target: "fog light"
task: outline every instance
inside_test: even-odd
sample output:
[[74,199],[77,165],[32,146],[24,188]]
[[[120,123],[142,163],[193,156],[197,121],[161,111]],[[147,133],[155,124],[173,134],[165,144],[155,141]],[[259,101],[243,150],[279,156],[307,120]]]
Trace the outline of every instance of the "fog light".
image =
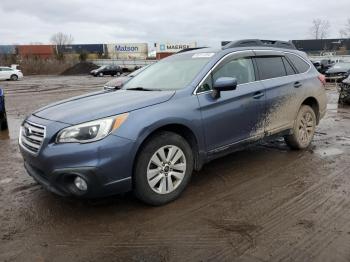
[[82,191],[86,191],[87,189],[87,184],[85,180],[78,176],[74,179],[74,183],[77,188]]

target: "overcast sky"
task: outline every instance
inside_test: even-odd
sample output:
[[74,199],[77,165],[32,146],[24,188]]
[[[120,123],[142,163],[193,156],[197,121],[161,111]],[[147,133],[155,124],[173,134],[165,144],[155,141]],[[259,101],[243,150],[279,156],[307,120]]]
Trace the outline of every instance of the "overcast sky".
[[220,46],[220,40],[232,40],[246,38],[279,39],[284,40],[309,38],[309,29],[313,18],[329,19],[331,26],[330,37],[339,37],[339,29],[343,27],[350,15],[350,0],[269,0],[265,1],[253,0],[236,1],[232,0],[218,0],[212,1],[198,0],[86,0],[0,0],[0,44],[26,44],[35,42],[48,43],[51,35],[59,31],[70,34],[74,37],[74,43],[146,42],[150,43],[167,41],[172,42],[191,42],[196,41],[200,45]]

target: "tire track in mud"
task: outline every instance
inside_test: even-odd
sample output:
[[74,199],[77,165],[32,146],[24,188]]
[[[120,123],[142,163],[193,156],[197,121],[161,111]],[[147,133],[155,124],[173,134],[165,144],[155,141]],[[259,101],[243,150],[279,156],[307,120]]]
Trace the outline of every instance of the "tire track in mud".
[[[182,233],[178,235],[172,232],[168,234],[166,233],[166,229],[172,226],[179,224],[184,220],[188,220],[187,217],[196,217],[197,212],[207,208],[211,205],[225,198],[238,193],[236,192],[227,193],[227,191],[218,197],[213,198],[208,203],[208,199],[196,204],[194,208],[193,205],[189,210],[182,212],[179,216],[177,211],[176,219],[171,219],[169,222],[168,215],[171,216],[171,213],[161,218],[155,218],[145,223],[142,223],[137,230],[143,231],[141,239],[131,239],[125,241],[124,237],[121,234],[118,238],[122,239],[123,243],[118,242],[112,245],[106,245],[113,249],[128,248],[147,248],[159,246],[159,244],[170,246],[185,247],[208,248],[217,248],[222,255],[225,250],[232,256],[232,244],[228,243],[230,239],[219,237],[214,233],[218,231],[217,229],[210,230],[208,234],[203,236],[200,232],[194,232],[190,234]],[[144,232],[143,228],[154,228],[154,225],[158,227],[160,232],[163,232],[166,236],[155,235],[154,232]],[[252,179],[252,177],[243,176],[240,182],[232,186],[238,186]],[[241,254],[252,246],[248,242],[247,245],[241,246],[239,251],[237,253]],[[97,236],[95,235],[83,237],[86,242]],[[299,161],[300,155],[296,160],[289,163],[291,167],[295,161]],[[274,175],[270,173],[260,178],[261,179],[266,179],[264,177]],[[199,241],[198,239],[198,235],[202,235]],[[275,170],[276,174],[281,170]],[[195,257],[190,256],[190,260]],[[127,240],[128,236],[124,236]],[[169,224],[166,223],[168,220]],[[161,221],[165,219],[166,221]],[[209,196],[210,192],[208,192]],[[155,225],[151,224],[155,223]]]
[[[257,237],[271,235],[272,240],[279,239],[281,232],[288,232],[288,230],[297,224],[298,219],[304,215],[312,214],[329,203],[329,207],[325,211],[331,216],[325,217],[323,213],[320,221],[318,217],[317,224],[312,227],[325,229],[332,225],[337,218],[348,217],[350,212],[344,213],[344,210],[348,210],[350,205],[348,199],[343,199],[339,201],[333,200],[339,196],[333,194],[325,198],[324,193],[324,187],[335,181],[340,176],[344,176],[349,167],[348,167],[339,172],[330,180],[321,182],[316,184],[281,207],[279,213],[277,210],[273,216],[268,216],[259,223],[263,229],[257,233]],[[335,235],[332,241],[329,235],[335,234],[329,230],[321,230],[321,232],[318,230],[313,232],[313,234],[309,233],[309,237],[305,238],[296,245],[291,247],[290,242],[286,242],[278,248],[274,247],[273,261],[283,261],[288,258],[293,258],[300,257],[300,261],[304,261],[305,257],[311,250],[313,255],[316,255],[323,247],[322,243],[331,243],[336,237]],[[305,253],[301,252],[303,246],[307,246],[312,245]],[[290,253],[291,249],[295,250],[294,253]],[[273,242],[268,244],[273,247]],[[338,203],[335,205],[332,203]],[[327,234],[324,236],[321,234]]]

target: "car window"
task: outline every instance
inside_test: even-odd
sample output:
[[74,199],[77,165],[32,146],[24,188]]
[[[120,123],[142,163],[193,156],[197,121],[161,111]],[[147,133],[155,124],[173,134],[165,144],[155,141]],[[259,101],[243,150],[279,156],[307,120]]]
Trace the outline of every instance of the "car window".
[[299,73],[303,73],[307,71],[310,67],[310,65],[304,61],[304,60],[297,56],[293,54],[286,54],[287,57],[292,63]]
[[198,89],[198,92],[203,92],[211,90],[213,84],[218,78],[223,77],[232,77],[236,78],[238,84],[242,84],[251,82],[255,81],[255,73],[253,63],[251,58],[238,58],[240,59],[235,59],[227,62],[220,66],[211,74],[210,74]]
[[250,82],[255,81],[255,76],[253,64],[251,58],[238,58],[240,59],[235,59],[228,62],[216,69],[213,74],[213,82],[215,82],[218,78],[223,77],[233,77],[237,79],[237,84],[241,84]]
[[[284,64],[287,75],[291,75],[296,74],[296,73],[293,68],[285,57],[282,57],[283,63]],[[317,63],[316,61],[315,63]]]
[[279,77],[286,76],[286,71],[281,56],[273,56],[269,57],[267,56],[265,57],[256,57],[260,78],[261,80],[274,78]]

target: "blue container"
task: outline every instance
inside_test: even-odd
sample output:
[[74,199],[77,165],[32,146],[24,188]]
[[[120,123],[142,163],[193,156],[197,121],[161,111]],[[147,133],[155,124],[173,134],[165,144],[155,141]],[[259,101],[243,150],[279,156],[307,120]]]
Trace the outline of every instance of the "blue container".
[[16,47],[13,45],[0,45],[0,54],[5,55],[15,54],[16,52]]
[[103,44],[75,44],[71,45],[65,45],[61,47],[62,52],[65,53],[69,54],[70,53],[84,53],[84,52],[89,54],[91,53],[102,54],[104,51]]

